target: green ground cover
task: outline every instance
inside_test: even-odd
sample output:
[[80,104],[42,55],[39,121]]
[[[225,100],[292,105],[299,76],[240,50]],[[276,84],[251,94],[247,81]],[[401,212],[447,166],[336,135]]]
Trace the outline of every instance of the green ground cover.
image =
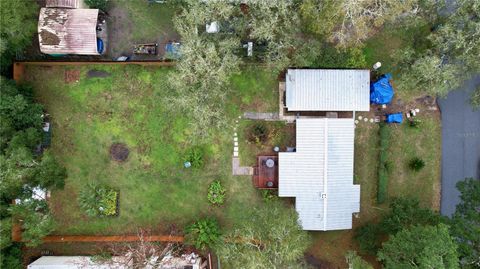
[[[221,130],[202,146],[206,153],[204,168],[186,169],[182,167],[186,152],[192,147],[190,142],[188,117],[165,109],[169,93],[165,82],[170,70],[166,68],[131,66],[95,66],[75,67],[50,67],[28,66],[25,79],[33,85],[36,96],[53,117],[53,131],[52,149],[69,171],[65,190],[52,193],[51,206],[59,225],[56,234],[116,234],[133,232],[137,227],[148,227],[158,230],[166,230],[171,223],[180,227],[204,215],[216,215],[227,226],[242,218],[259,198],[248,177],[240,178],[231,176],[231,162],[233,129]],[[91,218],[82,213],[76,201],[79,190],[89,182],[104,183],[120,191],[120,213],[118,217]],[[225,206],[220,208],[209,205],[207,199],[208,184],[216,179],[221,180],[227,190]],[[110,145],[117,142],[126,144],[131,151],[126,163],[118,163],[110,159],[109,152]],[[64,72],[69,68],[82,71],[79,82],[67,84],[64,80]],[[109,72],[111,76],[104,78],[88,78],[86,72],[93,69]],[[227,105],[233,111],[242,111],[235,102]]]

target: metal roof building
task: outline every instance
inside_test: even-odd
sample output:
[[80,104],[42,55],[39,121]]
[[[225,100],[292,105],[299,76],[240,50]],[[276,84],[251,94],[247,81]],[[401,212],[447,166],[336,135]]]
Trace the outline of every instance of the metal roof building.
[[98,9],[71,9],[49,8],[42,8],[40,11],[38,26],[40,49],[42,53],[49,54],[67,54],[90,55],[99,55],[97,48],[97,34],[96,30],[98,14]]
[[354,138],[354,119],[308,118],[299,118],[297,122],[296,152],[285,152],[279,153],[279,182],[278,193],[280,197],[296,197],[296,207],[301,225],[304,230],[313,230],[320,231],[352,229],[352,214],[360,211],[360,186],[353,184]]
[[83,0],[46,0],[45,6],[48,8],[84,8],[85,6]]
[[370,75],[369,70],[311,69],[288,69],[286,76],[286,106],[289,111],[369,111]]
[[28,265],[27,269],[125,269],[132,268],[131,264],[130,259],[122,256],[113,256],[110,262],[104,263],[95,262],[90,256],[43,256]]

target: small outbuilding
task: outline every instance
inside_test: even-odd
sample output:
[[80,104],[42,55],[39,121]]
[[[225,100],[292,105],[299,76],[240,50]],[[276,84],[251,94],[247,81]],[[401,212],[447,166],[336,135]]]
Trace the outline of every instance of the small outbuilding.
[[84,8],[86,7],[83,1],[84,0],[45,0],[45,6],[48,8],[70,8],[74,9],[79,8]]
[[67,54],[86,55],[99,55],[97,44],[97,31],[96,31],[99,9],[73,9],[51,8],[42,8],[40,11],[38,27],[40,50],[43,53],[53,55],[63,55]]
[[51,268],[60,269],[127,269],[132,268],[131,263],[127,257],[117,256],[112,257],[110,261],[103,263],[97,262],[93,260],[91,256],[43,256],[28,265],[27,269],[53,269]]
[[370,107],[369,101],[370,83],[370,71],[357,69],[288,69],[286,76],[285,105],[288,111],[369,111]]

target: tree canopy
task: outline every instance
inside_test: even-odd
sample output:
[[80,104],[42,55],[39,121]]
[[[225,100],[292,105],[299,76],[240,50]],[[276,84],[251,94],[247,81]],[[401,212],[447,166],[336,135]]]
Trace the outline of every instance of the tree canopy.
[[452,235],[454,236],[457,242],[459,255],[461,260],[462,268],[476,268],[480,267],[480,215],[479,211],[480,207],[480,180],[471,178],[468,178],[457,183],[457,188],[460,192],[460,203],[457,205],[456,210],[452,217],[450,222]]
[[20,1],[0,1],[0,50],[2,71],[11,64],[11,59],[17,51],[23,50],[26,46],[30,44],[33,36],[37,29],[37,25],[38,11],[39,7],[36,1],[32,0],[24,0]]
[[252,216],[245,221],[231,232],[224,237],[225,242],[218,247],[218,253],[231,268],[291,268],[299,265],[304,253],[309,246],[310,240],[307,232],[303,231],[298,222],[298,217],[296,211],[292,208],[288,208],[279,201],[269,201],[264,207],[254,209]]
[[378,259],[383,262],[386,268],[398,269],[419,268],[427,268],[450,269],[459,268],[457,251],[457,247],[452,237],[450,236],[448,226],[442,224],[435,226],[416,226],[411,228],[407,228],[390,237],[388,241],[383,244],[383,248],[378,252]]

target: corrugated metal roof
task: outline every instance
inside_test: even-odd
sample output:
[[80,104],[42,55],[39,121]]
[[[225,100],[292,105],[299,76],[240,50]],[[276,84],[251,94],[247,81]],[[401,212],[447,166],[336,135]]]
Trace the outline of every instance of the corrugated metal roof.
[[49,8],[41,8],[40,13],[38,26],[40,49],[42,53],[51,54],[68,54],[91,55],[98,55],[97,46],[97,38],[96,29],[98,14],[98,9],[71,9]]
[[279,197],[296,197],[296,209],[299,215],[299,219],[304,230],[331,230],[352,229],[352,214],[360,211],[360,185],[353,185],[354,128],[354,119],[339,119],[315,118],[313,119],[297,119],[297,137],[296,152],[285,152],[279,153]]
[[286,75],[286,105],[289,111],[369,111],[369,99],[370,75],[369,70],[351,70],[307,69],[289,69]]
[[81,0],[46,0],[46,5],[44,5],[48,8],[81,8],[83,3],[83,1]]

